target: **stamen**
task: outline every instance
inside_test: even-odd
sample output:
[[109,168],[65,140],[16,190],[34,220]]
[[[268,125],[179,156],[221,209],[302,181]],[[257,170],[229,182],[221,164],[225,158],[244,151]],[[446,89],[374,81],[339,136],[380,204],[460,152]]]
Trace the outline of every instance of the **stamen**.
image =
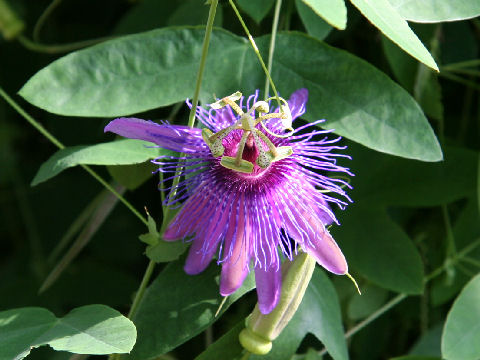
[[[292,118],[288,103],[285,99],[280,98],[280,113],[269,113],[269,106],[268,102],[271,98],[264,101],[257,101],[246,112],[235,102],[243,97],[239,91],[229,96],[223,98],[210,105],[212,109],[220,109],[228,105],[240,116],[239,120],[230,126],[221,130],[214,134],[207,128],[202,129],[202,138],[210,149],[213,156],[218,157],[223,156],[221,160],[220,164],[226,168],[241,172],[250,173],[253,171],[253,163],[242,159],[244,147],[247,141],[255,143],[258,153],[256,164],[265,170],[271,163],[285,158],[293,154],[293,149],[289,146],[281,146],[277,148],[265,134],[255,127],[260,123],[263,129],[269,134],[278,138],[287,138],[293,134],[293,129],[291,128]],[[243,130],[242,138],[238,144],[236,156],[234,157],[223,155],[225,150],[222,140],[235,129]],[[262,121],[279,117],[285,130],[292,130],[289,134],[282,135],[273,133],[265,125]],[[254,120],[256,110],[261,115]],[[266,144],[269,150],[265,151],[262,141]],[[249,139],[250,133],[254,139]]]
[[243,115],[243,111],[240,106],[235,103],[235,101],[239,100],[242,96],[241,92],[238,91],[233,94],[229,96],[223,98],[211,104],[210,103],[210,107],[217,110],[222,108],[226,106],[226,105],[230,105],[233,110],[239,115]]
[[238,145],[237,153],[235,158],[228,156],[223,156],[220,163],[223,166],[229,169],[239,171],[239,172],[250,173],[253,171],[253,164],[250,162],[242,159],[243,152],[248,137],[250,133],[249,131],[244,131],[241,139]]

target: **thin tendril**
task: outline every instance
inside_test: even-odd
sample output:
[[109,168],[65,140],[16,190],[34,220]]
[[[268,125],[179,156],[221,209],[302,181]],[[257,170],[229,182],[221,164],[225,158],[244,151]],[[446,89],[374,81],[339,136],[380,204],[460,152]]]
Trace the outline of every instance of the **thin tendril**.
[[33,32],[33,37],[34,41],[38,41],[40,31],[44,24],[46,20],[55,9],[59,6],[62,1],[63,0],[53,0],[45,9],[38,19],[34,27]]
[[[0,87],[0,96],[11,106],[24,118],[45,137],[56,146],[60,149],[64,149],[66,147],[51,134],[39,123],[32,117],[27,113]],[[99,182],[108,190],[112,193],[133,213],[146,225],[148,225],[147,220],[120,194],[109,184],[93,170],[89,166],[81,164],[80,166]]]
[[102,42],[116,38],[114,36],[108,37],[104,37],[75,42],[64,44],[55,44],[53,45],[37,43],[38,42],[33,41],[22,35],[18,37],[19,42],[26,48],[30,50],[42,53],[53,54],[64,53],[83,48]]
[[[272,69],[273,57],[275,46],[276,37],[278,26],[279,17],[282,0],[277,0],[274,15],[272,26],[272,30],[269,49],[268,68],[267,66],[268,72],[269,73],[271,73]],[[269,86],[270,84],[269,79],[267,76],[265,83],[265,89],[264,96],[268,98],[269,92]]]
[[275,95],[279,107],[281,107],[281,102],[277,90],[268,70],[265,64],[257,46],[246,25],[242,17],[237,8],[233,2],[233,0],[229,0],[230,4],[241,24],[251,44],[254,51],[257,56],[266,75],[271,85]]

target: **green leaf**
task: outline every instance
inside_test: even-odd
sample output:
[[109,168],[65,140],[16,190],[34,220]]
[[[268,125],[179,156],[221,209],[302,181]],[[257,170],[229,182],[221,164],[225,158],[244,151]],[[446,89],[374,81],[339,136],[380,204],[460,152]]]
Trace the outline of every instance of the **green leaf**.
[[[85,116],[104,116],[111,117],[135,113],[175,103],[193,95],[192,81],[196,74],[205,29],[191,28],[168,28],[124,37],[75,52],[56,61],[40,71],[25,84],[20,93],[26,100],[48,111],[64,115]],[[335,128],[337,133],[376,150],[400,156],[428,161],[437,161],[442,159],[441,149],[435,136],[420,108],[410,95],[387,76],[369,64],[344,51],[336,49],[305,35],[296,32],[277,35],[275,56],[272,75],[281,93],[286,96],[301,87],[307,87],[311,91],[305,118],[310,121],[324,118],[328,120],[324,126],[328,128]],[[209,104],[215,95],[230,94],[240,89],[247,95],[264,84],[264,74],[252,49],[246,40],[225,31],[218,30],[213,32],[201,94],[201,101]],[[257,45],[266,55],[269,43],[269,36],[257,39]],[[90,64],[94,62],[96,66],[95,76],[92,76]]]
[[258,25],[262,21],[269,12],[276,0],[254,0],[256,1],[248,0],[237,0],[238,6],[254,20]]
[[181,241],[170,241],[168,242],[163,240],[157,229],[156,223],[152,217],[148,213],[148,223],[149,233],[140,235],[139,239],[143,242],[148,244],[146,251],[146,254],[148,258],[158,263],[163,262],[169,262],[177,259],[184,253],[188,246],[188,243]]
[[[394,74],[397,79],[410,93],[414,94],[415,98],[419,103],[426,114],[435,119],[439,120],[443,119],[443,107],[441,95],[441,89],[437,74],[428,70],[428,68],[422,64],[417,62],[385,37],[382,37],[382,43],[384,52]],[[433,27],[424,25],[421,27],[417,24],[416,29],[419,30],[419,36],[430,44],[438,39],[433,39],[437,33]]]
[[[219,318],[214,316],[222,300],[216,278],[220,271],[220,267],[216,263],[212,264],[200,275],[195,276],[187,275],[183,270],[183,260],[169,263],[148,288],[134,320],[139,335],[136,345],[128,359],[142,360],[152,359],[173,349],[204,330]],[[247,292],[254,288],[254,280],[251,273],[245,280],[241,288],[228,298],[222,309],[221,314],[234,302]]]
[[329,24],[322,19],[308,6],[301,0],[296,0],[295,2],[298,13],[306,29],[308,34],[322,41],[330,32],[332,28]]
[[441,358],[441,338],[443,327],[443,323],[440,323],[429,329],[423,334],[421,336],[411,349],[410,352],[411,355],[424,356],[429,356],[439,358]]
[[181,241],[168,242],[163,240],[159,240],[159,242],[154,245],[149,245],[146,250],[146,254],[148,258],[158,263],[163,262],[169,262],[177,259],[184,253],[188,246],[188,243]]
[[239,334],[244,327],[245,329],[245,321],[243,320],[238,323],[225,334],[212,344],[208,346],[206,350],[194,359],[197,360],[225,359],[235,360],[240,358],[244,350],[240,343],[238,339]]
[[113,165],[107,166],[107,170],[114,180],[125,187],[129,190],[134,190],[140,186],[150,178],[151,178],[153,173],[158,169],[158,165],[153,164],[150,162],[142,162],[144,163],[129,165]]
[[21,308],[0,312],[0,359],[22,359],[27,356],[32,348],[44,345],[49,345],[54,349],[60,351],[67,351],[79,354],[96,354],[127,353],[131,351],[135,343],[136,337],[136,329],[132,322],[117,311],[104,305],[89,305],[74,309],[63,318],[56,318],[48,309],[38,308]]
[[343,251],[349,264],[353,269],[372,282],[386,289],[408,294],[421,294],[423,290],[423,267],[420,255],[417,250],[403,230],[389,218],[384,209],[366,205],[362,206],[357,204],[349,206],[348,210],[342,213],[340,219],[341,225],[331,228],[334,237]]
[[356,296],[359,294],[354,294],[350,301],[348,305],[348,315],[350,319],[355,320],[360,320],[365,318],[381,307],[387,300],[388,291],[370,284],[366,286],[362,286],[362,296]]
[[342,30],[346,28],[347,18],[347,10],[345,5],[344,0],[302,0],[305,4],[309,6],[316,14],[324,19],[328,23],[332,26],[338,29]]
[[396,11],[387,0],[376,0],[373,5],[367,0],[350,0],[370,22],[395,43],[412,56],[429,67],[437,71],[439,71],[434,59],[422,43],[411,29],[408,24]]
[[403,18],[410,21],[425,23],[462,20],[476,17],[480,15],[480,1],[464,0],[444,0],[440,1],[436,0],[389,0],[390,3]]
[[449,147],[445,147],[445,161],[437,163],[424,163],[412,160],[402,159],[375,152],[355,144],[349,144],[348,153],[353,157],[353,161],[348,164],[355,176],[352,180],[353,190],[348,194],[357,202],[361,202],[383,206],[389,205],[402,206],[435,206],[448,203],[471,195],[475,193],[476,185],[475,164],[477,160],[477,153],[468,149]]
[[[209,8],[210,8],[206,2],[197,0],[183,0],[178,8],[173,12],[169,16],[167,22],[167,26],[192,25],[205,25],[207,22],[209,12]],[[221,6],[217,6],[215,16],[214,22],[214,26],[221,26],[223,19],[223,12]]]
[[426,356],[410,355],[405,355],[407,356],[402,356],[398,357],[390,358],[390,360],[441,360],[441,358],[437,357]]
[[480,356],[480,328],[479,324],[480,314],[480,274],[477,274],[465,287],[455,301],[448,315],[444,328],[441,347],[442,351],[442,357],[448,360],[477,360]]
[[82,164],[95,165],[120,165],[140,163],[159,156],[162,150],[156,147],[152,143],[144,141],[129,139],[124,139],[116,141],[96,145],[76,146],[68,147],[58,151],[42,164],[39,170],[32,181],[31,185],[34,186],[51,178],[57,175],[64,170],[71,167]]

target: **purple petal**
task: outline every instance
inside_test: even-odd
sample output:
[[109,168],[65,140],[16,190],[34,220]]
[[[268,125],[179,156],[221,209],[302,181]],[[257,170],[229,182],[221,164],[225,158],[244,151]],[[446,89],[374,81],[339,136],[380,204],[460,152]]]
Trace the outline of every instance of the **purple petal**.
[[305,113],[305,106],[308,99],[308,90],[304,88],[300,89],[299,89],[293,93],[292,94],[289,99],[288,102],[293,120],[302,115]]
[[276,306],[280,298],[281,290],[281,271],[275,266],[271,266],[266,270],[263,268],[255,268],[255,277],[258,300],[259,309],[262,314],[267,314],[271,312]]
[[329,271],[336,274],[343,275],[348,272],[348,266],[345,258],[342,252],[328,231],[328,230],[317,227],[317,231],[320,231],[314,239],[309,242],[304,242],[305,249],[310,255],[314,257],[319,264]]
[[119,118],[110,122],[104,129],[105,132],[109,131],[128,138],[143,140],[154,143],[162,147],[173,151],[190,153],[205,150],[206,147],[201,137],[201,130],[196,128],[191,128],[184,126],[166,124],[162,125],[156,123],[152,121],[147,121],[135,118]]
[[250,258],[250,251],[249,247],[250,243],[248,236],[250,232],[250,226],[245,217],[245,206],[243,197],[237,202],[236,211],[237,216],[233,216],[225,238],[224,250],[226,253],[223,259],[220,281],[220,292],[222,296],[227,296],[233,293],[240,287],[249,271],[248,266]]
[[214,247],[207,252],[203,251],[203,247],[205,240],[204,238],[195,238],[192,245],[189,250],[189,253],[184,266],[184,269],[187,274],[192,275],[198,274],[202,272],[207,267],[211,260],[216,250],[216,247]]

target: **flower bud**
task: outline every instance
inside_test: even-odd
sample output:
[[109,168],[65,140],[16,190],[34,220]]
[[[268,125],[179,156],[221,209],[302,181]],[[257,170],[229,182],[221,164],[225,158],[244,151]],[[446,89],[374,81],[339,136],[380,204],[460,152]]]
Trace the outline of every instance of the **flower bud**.
[[25,26],[24,22],[18,18],[17,14],[11,9],[8,3],[4,0],[0,0],[0,30],[6,40],[11,40],[16,38],[23,30]]
[[271,349],[271,342],[276,339],[294,315],[302,300],[314,270],[316,261],[306,253],[301,253],[293,262],[287,261],[282,265],[282,287],[280,299],[278,304],[270,313],[265,315],[261,313],[257,304],[254,310],[249,316],[246,321],[246,328],[241,331],[239,335],[239,341],[246,350],[254,354],[262,355],[268,353]]

